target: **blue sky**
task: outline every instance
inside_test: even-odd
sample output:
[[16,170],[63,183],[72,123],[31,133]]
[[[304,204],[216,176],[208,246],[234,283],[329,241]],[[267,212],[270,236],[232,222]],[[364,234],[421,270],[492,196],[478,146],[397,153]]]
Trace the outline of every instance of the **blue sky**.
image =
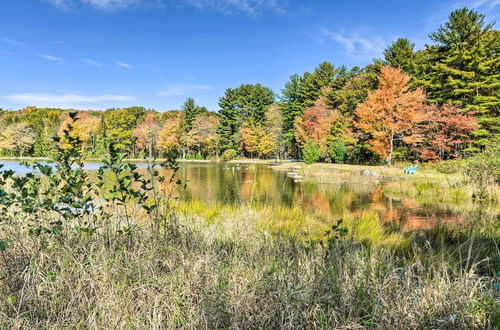
[[327,60],[336,65],[366,65],[372,58],[380,57],[385,46],[399,37],[409,37],[420,49],[429,42],[427,35],[444,22],[451,9],[466,6],[476,9],[486,14],[489,21],[498,20],[500,13],[500,0],[393,1],[281,0],[0,0],[0,108],[18,109],[28,105],[88,109],[102,109],[134,105],[140,105],[161,111],[177,109],[187,97],[193,97],[200,104],[217,111],[217,100],[227,87],[235,87],[242,83],[262,83],[278,93],[291,74],[313,70],[318,63]]

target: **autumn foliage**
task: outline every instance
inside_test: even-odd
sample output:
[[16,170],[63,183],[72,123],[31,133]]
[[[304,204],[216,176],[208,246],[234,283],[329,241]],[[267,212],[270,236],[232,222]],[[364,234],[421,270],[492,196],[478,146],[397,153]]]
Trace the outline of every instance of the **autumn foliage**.
[[320,149],[324,153],[329,135],[330,136],[332,125],[339,115],[338,112],[328,108],[324,99],[320,98],[313,106],[305,109],[302,116],[297,116],[294,123],[295,131],[295,138],[299,145],[304,146],[311,139]]
[[470,113],[466,114],[461,112],[460,108],[449,104],[441,106],[431,105],[426,108],[426,121],[421,127],[425,141],[419,148],[420,157],[425,160],[441,160],[459,157],[468,144],[472,142],[469,134],[474,131],[479,127],[475,118]]
[[424,92],[420,89],[411,90],[409,84],[411,77],[398,69],[388,66],[382,67],[378,82],[378,89],[368,94],[366,101],[362,103],[357,107],[356,114],[358,121],[354,124],[364,132],[369,134],[368,142],[372,151],[382,157],[386,159],[390,165],[395,144],[400,141],[408,145],[415,145],[423,139],[417,127],[425,118],[425,113],[424,111],[426,98]]

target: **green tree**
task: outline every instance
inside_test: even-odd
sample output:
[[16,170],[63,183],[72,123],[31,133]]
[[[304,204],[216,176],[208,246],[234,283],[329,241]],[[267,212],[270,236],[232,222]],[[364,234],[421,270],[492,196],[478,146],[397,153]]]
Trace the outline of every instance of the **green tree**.
[[328,97],[328,102],[330,106],[337,109],[345,116],[350,117],[354,115],[357,106],[366,100],[369,93],[377,88],[377,74],[373,72],[363,72],[358,74],[351,79],[339,90],[334,93],[330,93]]
[[225,92],[224,96],[219,99],[219,103],[220,111],[218,112],[219,118],[219,124],[216,129],[217,134],[219,135],[220,143],[220,147],[222,151],[229,149],[236,149],[239,144],[239,114],[236,103],[237,103],[237,93],[235,89],[228,88]]
[[35,137],[33,145],[33,155],[37,157],[45,157],[54,156],[57,151],[56,144],[54,143],[54,139],[57,135],[60,123],[60,117],[64,110],[53,108],[44,108],[28,107],[23,109],[16,120],[18,121],[25,122],[35,131]]
[[335,163],[340,164],[344,163],[347,155],[347,150],[345,144],[342,140],[336,139],[335,139],[331,145],[330,147],[329,154],[331,160]]
[[297,144],[294,138],[294,127],[295,117],[302,115],[303,109],[303,102],[301,94],[301,89],[302,79],[299,75],[295,74],[290,76],[289,80],[285,85],[281,92],[280,103],[280,107],[283,119],[283,137],[288,144],[292,146],[291,150],[293,150],[293,146]]
[[134,142],[133,129],[139,119],[135,116],[135,112],[129,108],[124,108],[122,109],[110,109],[105,112],[103,120],[101,122],[102,128],[101,132],[104,134],[103,139],[106,146],[114,144],[115,149],[124,152],[132,153],[134,148]]
[[500,64],[499,54],[500,48],[500,36],[498,31],[492,30],[493,23],[486,23],[484,15],[467,8],[463,8],[453,11],[450,15],[447,22],[429,37],[437,44],[427,47],[425,52],[418,54],[424,59],[419,61],[424,66],[419,69],[418,83],[426,89],[430,100],[441,104],[451,103],[462,108],[466,111],[474,111],[478,113],[481,129],[474,133],[476,146],[481,147],[486,145],[492,136],[500,132],[499,114],[500,110],[499,86],[500,82],[499,74]]
[[391,66],[398,68],[407,73],[411,75],[414,71],[415,59],[415,55],[414,48],[415,44],[410,42],[407,38],[399,38],[385,49],[384,54],[385,60],[388,61]]
[[201,115],[206,113],[209,111],[204,107],[200,106],[196,104],[193,98],[188,98],[183,104],[181,109],[184,114],[183,130],[187,133],[190,129],[191,130],[193,122],[198,115]]
[[220,146],[222,151],[228,149],[238,149],[240,141],[239,131],[244,122],[251,125],[265,124],[266,118],[266,112],[270,106],[274,103],[275,97],[272,90],[259,84],[252,85],[250,84],[241,84],[238,88],[232,89],[230,88],[225,91],[225,95],[219,99],[219,105],[220,109],[219,114],[220,123],[217,128],[217,132],[220,137]]
[[320,151],[317,145],[311,140],[309,140],[304,146],[302,150],[303,155],[303,159],[305,163],[310,164],[314,163],[319,160],[320,156]]

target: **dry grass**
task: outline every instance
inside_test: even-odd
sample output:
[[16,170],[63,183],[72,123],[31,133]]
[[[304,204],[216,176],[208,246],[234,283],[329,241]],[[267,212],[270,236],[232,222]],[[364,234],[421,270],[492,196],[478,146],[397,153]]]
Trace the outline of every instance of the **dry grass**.
[[423,247],[405,258],[389,249],[371,247],[351,239],[342,240],[325,247],[306,246],[294,238],[272,235],[261,227],[269,213],[244,207],[192,215],[182,211],[175,226],[163,232],[153,233],[146,228],[137,228],[131,235],[107,234],[104,226],[100,235],[89,237],[69,232],[62,241],[52,236],[38,241],[23,235],[13,241],[1,257],[0,299],[4,302],[0,308],[0,321],[4,328],[22,325],[27,328],[290,328],[463,328],[493,328],[500,321],[498,293],[492,286],[493,278],[479,276],[475,263],[464,269],[448,261],[446,255]]

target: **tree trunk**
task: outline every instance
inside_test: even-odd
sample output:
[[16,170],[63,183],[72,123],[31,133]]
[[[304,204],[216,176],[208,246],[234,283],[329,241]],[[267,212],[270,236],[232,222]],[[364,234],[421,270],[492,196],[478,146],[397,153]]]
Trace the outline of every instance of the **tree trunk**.
[[388,165],[391,165],[392,163],[392,156],[394,144],[394,133],[395,132],[391,131],[390,144],[390,149],[389,154],[387,160]]

